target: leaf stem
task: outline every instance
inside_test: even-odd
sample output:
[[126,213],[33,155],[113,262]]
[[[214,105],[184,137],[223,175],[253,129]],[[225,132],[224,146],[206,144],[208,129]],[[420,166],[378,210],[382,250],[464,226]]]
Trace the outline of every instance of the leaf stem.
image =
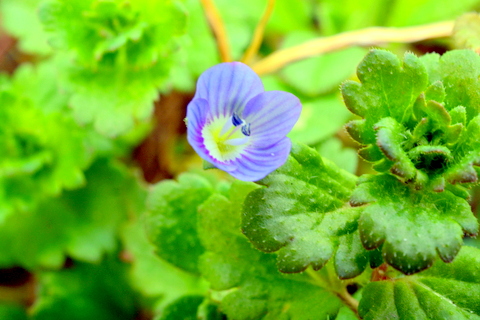
[[253,38],[250,45],[241,60],[241,61],[248,64],[258,51],[260,47],[264,35],[264,31],[268,21],[273,11],[276,0],[268,0],[267,6],[262,17],[257,26],[254,32]]
[[350,31],[327,37],[319,38],[306,42],[296,46],[276,51],[253,65],[252,67],[255,72],[260,75],[275,72],[290,63],[325,53],[335,51],[353,46],[370,46],[393,42],[406,43],[414,42],[428,39],[446,37],[451,35],[454,25],[454,21],[445,21],[443,22],[435,23],[418,26],[401,28],[379,27],[372,27],[359,30]]
[[320,275],[317,271],[313,270],[310,266],[306,269],[306,273],[313,279],[315,284],[320,287],[324,289],[329,290],[331,289],[330,281],[321,276]]
[[359,302],[353,297],[349,294],[346,288],[347,282],[339,280],[334,274],[332,277],[332,272],[329,267],[329,265],[326,265],[323,270],[327,273],[323,277],[319,272],[315,271],[310,267],[306,269],[306,273],[311,277],[318,286],[329,291],[334,293],[348,308],[352,310],[356,317],[360,319],[358,312],[358,308]]
[[357,300],[349,294],[345,286],[344,285],[343,290],[339,291],[335,291],[335,293],[353,313],[354,313],[357,318],[361,319],[358,313],[358,308],[359,304],[358,300]]
[[217,45],[220,56],[221,62],[227,62],[231,61],[231,54],[225,27],[218,10],[212,0],[201,0],[202,6],[206,17],[216,40]]

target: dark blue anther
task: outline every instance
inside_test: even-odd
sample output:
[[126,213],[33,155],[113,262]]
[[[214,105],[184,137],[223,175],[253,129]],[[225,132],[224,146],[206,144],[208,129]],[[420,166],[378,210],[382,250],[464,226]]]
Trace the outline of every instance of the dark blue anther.
[[244,123],[242,119],[235,113],[233,113],[232,120],[233,125],[236,126],[237,126]]
[[243,125],[241,129],[242,133],[246,136],[250,136],[251,132],[250,129],[250,125],[249,123],[244,125]]

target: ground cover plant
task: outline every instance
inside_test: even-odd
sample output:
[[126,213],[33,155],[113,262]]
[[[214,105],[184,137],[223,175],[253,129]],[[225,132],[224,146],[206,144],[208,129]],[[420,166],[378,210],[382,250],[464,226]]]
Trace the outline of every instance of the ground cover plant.
[[480,160],[480,22],[479,1],[286,0],[0,0],[0,319],[131,319],[142,320],[207,319],[480,319],[480,249],[478,216]]

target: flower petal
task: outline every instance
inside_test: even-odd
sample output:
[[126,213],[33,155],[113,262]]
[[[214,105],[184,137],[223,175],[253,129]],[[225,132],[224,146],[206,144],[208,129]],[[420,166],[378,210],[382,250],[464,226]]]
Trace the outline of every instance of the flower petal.
[[247,181],[257,181],[262,179],[270,173],[284,164],[287,159],[291,149],[291,142],[289,138],[285,137],[273,145],[263,148],[255,148],[249,147],[245,149],[241,156],[235,160],[237,166],[236,170],[228,172],[234,177],[240,180]]
[[249,100],[260,93],[264,92],[263,84],[257,74],[245,64],[238,62],[233,62],[229,63],[222,63],[212,67],[205,71],[198,79],[196,91],[194,98],[202,98],[208,101],[210,108],[211,116],[231,116],[234,110],[241,112]]
[[212,157],[208,149],[205,144],[205,141],[202,135],[202,131],[207,122],[207,118],[210,108],[209,103],[204,99],[194,99],[187,105],[187,139],[189,143],[200,157],[214,165],[215,167],[228,172],[235,169],[236,167],[235,163],[231,162],[219,162],[216,158]]
[[292,94],[281,91],[268,91],[260,94],[249,101],[246,106],[243,113],[243,119],[250,124],[250,131],[253,145],[259,147],[268,146],[277,142],[284,137],[293,127],[297,121],[300,115],[302,107],[299,99]]

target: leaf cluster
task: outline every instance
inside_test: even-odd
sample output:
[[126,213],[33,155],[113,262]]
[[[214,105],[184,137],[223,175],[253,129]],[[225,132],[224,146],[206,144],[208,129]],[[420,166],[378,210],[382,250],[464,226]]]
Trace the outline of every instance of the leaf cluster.
[[396,176],[403,182],[417,189],[426,188],[440,192],[453,185],[474,183],[478,180],[477,171],[479,148],[477,136],[479,118],[478,101],[478,73],[480,69],[480,58],[471,51],[465,50],[451,51],[442,56],[432,54],[419,58],[411,54],[406,54],[402,63],[394,54],[381,50],[372,50],[359,65],[357,72],[360,82],[348,81],[342,86],[342,92],[346,106],[355,114],[364,119],[348,122],[347,129],[353,138],[364,146],[358,153],[361,157],[374,163],[374,168],[380,172],[388,172]]
[[81,123],[92,123],[100,133],[112,137],[128,132],[135,127],[136,122],[147,120],[152,113],[154,101],[157,97],[160,86],[164,85],[169,75],[169,69],[173,61],[172,54],[178,47],[177,38],[185,32],[185,13],[177,1],[102,1],[97,0],[79,1],[54,0],[44,3],[40,9],[40,18],[50,35],[50,43],[60,52],[68,56],[72,63],[64,69],[66,83],[72,92],[70,101],[76,120]]
[[43,65],[38,68],[26,65],[17,71],[11,80],[3,76],[0,88],[0,136],[2,142],[0,146],[0,178],[1,184],[0,199],[0,220],[4,219],[10,211],[29,208],[35,201],[47,196],[57,195],[65,188],[69,189],[80,186],[84,181],[83,170],[89,162],[90,155],[84,142],[86,137],[85,131],[78,127],[71,117],[63,112],[66,105],[66,96],[59,92],[56,83],[51,77],[51,65]]
[[[192,174],[180,175],[178,182],[166,181],[157,185],[150,195],[147,222],[150,238],[155,246],[157,254],[178,267],[203,277],[210,283],[210,287],[216,294],[201,298],[187,295],[175,301],[166,309],[161,319],[173,319],[179,314],[169,310],[192,310],[190,316],[210,314],[210,316],[223,314],[238,319],[276,319],[286,317],[296,317],[307,312],[306,317],[321,317],[334,316],[341,305],[339,300],[331,293],[313,284],[307,275],[286,276],[275,271],[275,257],[253,249],[240,231],[242,204],[247,194],[258,187],[251,183],[238,182],[216,185],[203,177]],[[178,247],[183,248],[180,255]]]
[[[187,293],[170,302],[159,315],[159,319],[166,320],[178,318],[220,319],[225,316],[237,319],[302,319],[338,317],[350,319],[352,315],[342,309],[341,290],[345,290],[346,283],[333,279],[330,273],[333,267],[341,277],[350,278],[362,273],[367,263],[376,268],[383,262],[378,250],[365,251],[360,238],[369,214],[347,204],[356,179],[325,162],[310,148],[296,145],[288,164],[262,181],[265,187],[243,182],[225,183],[218,184],[204,176],[184,173],[177,181],[166,181],[158,184],[149,196],[149,208],[146,223],[157,254],[180,268],[208,281],[209,291],[195,294]],[[414,315],[427,319],[452,314],[464,320],[479,314],[476,306],[478,286],[478,249],[463,247],[453,263],[445,264],[437,261],[428,271],[410,276],[391,270],[383,276],[386,281],[375,281],[367,284],[366,278],[355,279],[362,285],[359,313],[364,319],[381,319],[395,314],[397,318],[405,319]],[[452,259],[460,247],[429,247],[433,237],[438,245],[453,237],[458,245],[460,227],[449,220],[458,219],[453,213],[450,218],[434,211],[442,206],[455,206],[459,198],[445,192],[445,202],[434,207],[427,198],[422,207],[430,205],[429,221],[418,212],[412,212],[412,224],[403,226],[400,217],[389,226],[387,237],[405,235],[401,228],[413,233],[415,223],[423,225],[421,239],[414,239],[415,235],[406,234],[407,241],[401,249],[410,257],[408,241],[415,241],[422,252],[416,253],[418,257],[438,250],[442,259]],[[313,205],[305,198],[297,202],[292,192],[286,197],[285,192],[303,184],[301,193],[306,194],[305,189],[310,189],[310,195],[321,196],[321,201]],[[309,265],[319,269],[330,258],[334,259],[317,272],[309,268],[307,272],[290,274],[277,273],[277,267],[284,272],[297,272]],[[336,183],[330,176],[342,175],[344,192],[327,185]],[[319,168],[309,183],[301,180],[314,165]],[[319,207],[320,202],[324,204],[325,211],[309,212],[310,208]],[[389,181],[382,186],[386,188],[400,187]],[[441,237],[432,231],[454,226],[452,230],[440,230]],[[374,217],[384,223],[391,217]],[[183,249],[175,253],[172,242]],[[403,204],[401,194],[398,203],[394,203],[395,208]],[[241,232],[250,240],[260,251],[254,249]],[[405,242],[394,237],[391,243]],[[337,192],[328,193],[328,186]],[[368,182],[359,185],[366,189]],[[404,272],[413,271],[405,266]],[[404,267],[392,263],[397,269]],[[438,260],[433,253],[432,260]],[[418,266],[418,260],[411,264]],[[386,179],[381,176],[372,178]]]

